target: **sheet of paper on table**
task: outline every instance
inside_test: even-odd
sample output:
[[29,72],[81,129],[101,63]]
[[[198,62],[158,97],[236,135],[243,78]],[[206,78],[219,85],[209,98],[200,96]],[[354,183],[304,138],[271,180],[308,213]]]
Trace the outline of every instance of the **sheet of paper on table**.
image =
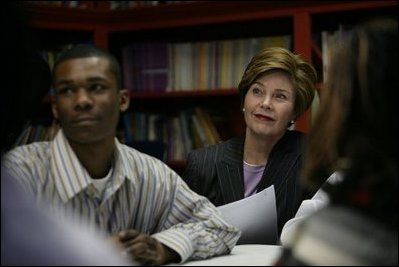
[[267,244],[272,245],[276,244],[277,238],[277,217],[274,187],[273,185],[249,197],[218,207],[221,212],[224,219],[229,223],[235,226],[241,230],[242,234],[237,244]]

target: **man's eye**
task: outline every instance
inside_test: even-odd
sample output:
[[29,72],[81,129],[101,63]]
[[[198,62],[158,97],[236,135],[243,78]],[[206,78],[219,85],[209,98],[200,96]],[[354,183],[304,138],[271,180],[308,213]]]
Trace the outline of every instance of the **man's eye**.
[[107,86],[105,86],[101,84],[93,84],[90,86],[90,90],[93,91],[101,91],[107,88],[105,87]]
[[60,88],[57,90],[58,94],[64,95],[71,94],[73,92],[73,88],[71,87],[62,87],[64,88]]

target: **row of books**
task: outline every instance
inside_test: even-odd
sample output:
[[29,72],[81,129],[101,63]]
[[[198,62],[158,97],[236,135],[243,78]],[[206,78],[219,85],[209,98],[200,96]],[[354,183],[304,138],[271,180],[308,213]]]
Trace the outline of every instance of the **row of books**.
[[[184,43],[149,42],[126,45],[122,50],[122,62],[124,82],[124,86],[133,92],[150,91],[175,91],[194,90],[227,89],[236,88],[248,63],[253,55],[262,48],[273,46],[278,46],[291,49],[291,37],[287,35],[268,37],[206,42]],[[327,81],[328,69],[339,45],[345,41],[351,31],[350,27],[340,24],[337,31],[321,31],[321,45],[323,72],[323,81]],[[69,43],[55,47],[49,50],[42,51],[42,56],[48,63],[51,69],[58,54],[64,50],[70,48],[73,44]],[[92,41],[84,41],[83,43],[92,44]]]
[[109,9],[112,10],[123,10],[141,7],[154,6],[164,5],[180,3],[185,2],[195,2],[193,1],[108,1],[109,3]]
[[[185,2],[196,2],[194,1],[103,1],[108,3],[103,5],[110,10],[123,10],[141,7],[154,6],[174,4]],[[91,9],[95,9],[98,5],[98,1],[24,1],[30,4],[41,5],[55,6],[59,7],[72,8]]]
[[323,81],[326,82],[328,77],[329,69],[330,64],[331,66],[332,61],[335,57],[336,52],[340,45],[344,43],[347,39],[351,32],[352,31],[350,26],[339,24],[338,30],[332,31],[321,31],[321,40],[323,72]]
[[291,35],[278,36],[205,42],[183,43],[152,42],[136,43],[125,46],[122,51],[122,59],[124,82],[124,87],[132,91],[182,91],[193,90],[226,89],[236,88],[242,76],[246,66],[249,62],[254,54],[263,48],[275,46],[291,49]]
[[[141,151],[159,158],[165,161],[185,160],[188,154],[191,150],[218,143],[221,139],[211,116],[205,109],[196,106],[196,108],[180,111],[176,116],[167,116],[163,114],[155,114],[136,112],[127,112],[122,115],[121,122],[117,135],[120,141]],[[17,146],[28,144],[35,142],[53,140],[60,127],[54,120],[50,125],[46,126],[42,124],[33,124],[29,123],[22,132],[15,144]]]
[[[192,109],[180,111],[178,115],[172,116],[167,116],[163,114],[153,114],[137,112],[128,112],[123,114],[121,131],[118,134],[121,141],[133,147],[137,144],[141,144],[144,142],[151,142],[163,144],[166,153],[165,160],[169,161],[176,160],[184,160],[189,152],[194,149],[218,143],[220,141],[220,137],[215,125],[209,113],[203,108],[198,107]],[[151,155],[160,153],[155,151],[142,151]],[[159,146],[156,146],[149,149],[159,149]]]
[[69,8],[80,8],[85,9],[94,7],[93,6],[93,3],[90,3],[95,1],[93,1],[24,1],[30,4],[43,5],[53,6]]
[[48,141],[53,140],[59,129],[59,125],[54,121],[51,125],[47,126],[40,124],[35,125],[30,123],[28,123],[18,138],[14,146],[18,146],[40,141]]

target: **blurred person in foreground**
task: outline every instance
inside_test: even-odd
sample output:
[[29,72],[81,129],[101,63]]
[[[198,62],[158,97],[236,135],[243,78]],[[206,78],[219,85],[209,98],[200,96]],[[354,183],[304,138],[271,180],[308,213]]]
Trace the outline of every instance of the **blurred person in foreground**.
[[[54,266],[58,265],[73,266],[91,265],[95,266],[106,265],[121,265],[125,266],[133,264],[118,253],[116,247],[112,246],[106,242],[106,238],[97,233],[97,235],[91,235],[84,226],[75,224],[66,220],[55,219],[52,213],[48,212],[46,203],[37,206],[34,199],[24,191],[6,167],[1,164],[1,266]],[[6,51],[3,62],[6,66],[4,73],[1,100],[1,153],[3,162],[3,154],[13,147],[26,122],[32,119],[44,96],[50,88],[51,78],[49,67],[35,48],[33,38],[26,24],[24,9],[18,2],[7,2],[2,5],[1,16],[5,39]]]
[[329,205],[305,219],[290,236],[283,253],[275,265],[380,265],[391,266],[398,265],[398,140],[397,116],[398,94],[398,21],[389,19],[376,19],[362,24],[355,28],[348,42],[343,45],[333,64],[326,87],[322,94],[319,114],[310,134],[310,141],[302,175],[307,184],[311,186],[322,184],[324,175],[336,170],[342,174],[342,181],[325,189],[329,195]]

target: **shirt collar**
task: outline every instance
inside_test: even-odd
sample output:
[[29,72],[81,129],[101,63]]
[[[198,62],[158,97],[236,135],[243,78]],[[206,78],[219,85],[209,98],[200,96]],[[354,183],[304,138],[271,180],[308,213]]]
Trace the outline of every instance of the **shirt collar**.
[[[83,191],[92,183],[90,175],[81,163],[70,145],[61,128],[51,144],[51,175],[55,180],[55,184],[60,196],[64,203],[67,202],[78,194]],[[121,184],[126,176],[126,170],[123,168],[125,159],[122,155],[121,149],[121,145],[115,137],[115,153],[114,172],[111,179],[114,179],[112,188],[114,192]]]
[[91,179],[89,175],[78,159],[75,153],[69,144],[61,128],[51,144],[51,172],[52,176],[55,180],[56,187],[62,200],[66,202],[89,186]]

